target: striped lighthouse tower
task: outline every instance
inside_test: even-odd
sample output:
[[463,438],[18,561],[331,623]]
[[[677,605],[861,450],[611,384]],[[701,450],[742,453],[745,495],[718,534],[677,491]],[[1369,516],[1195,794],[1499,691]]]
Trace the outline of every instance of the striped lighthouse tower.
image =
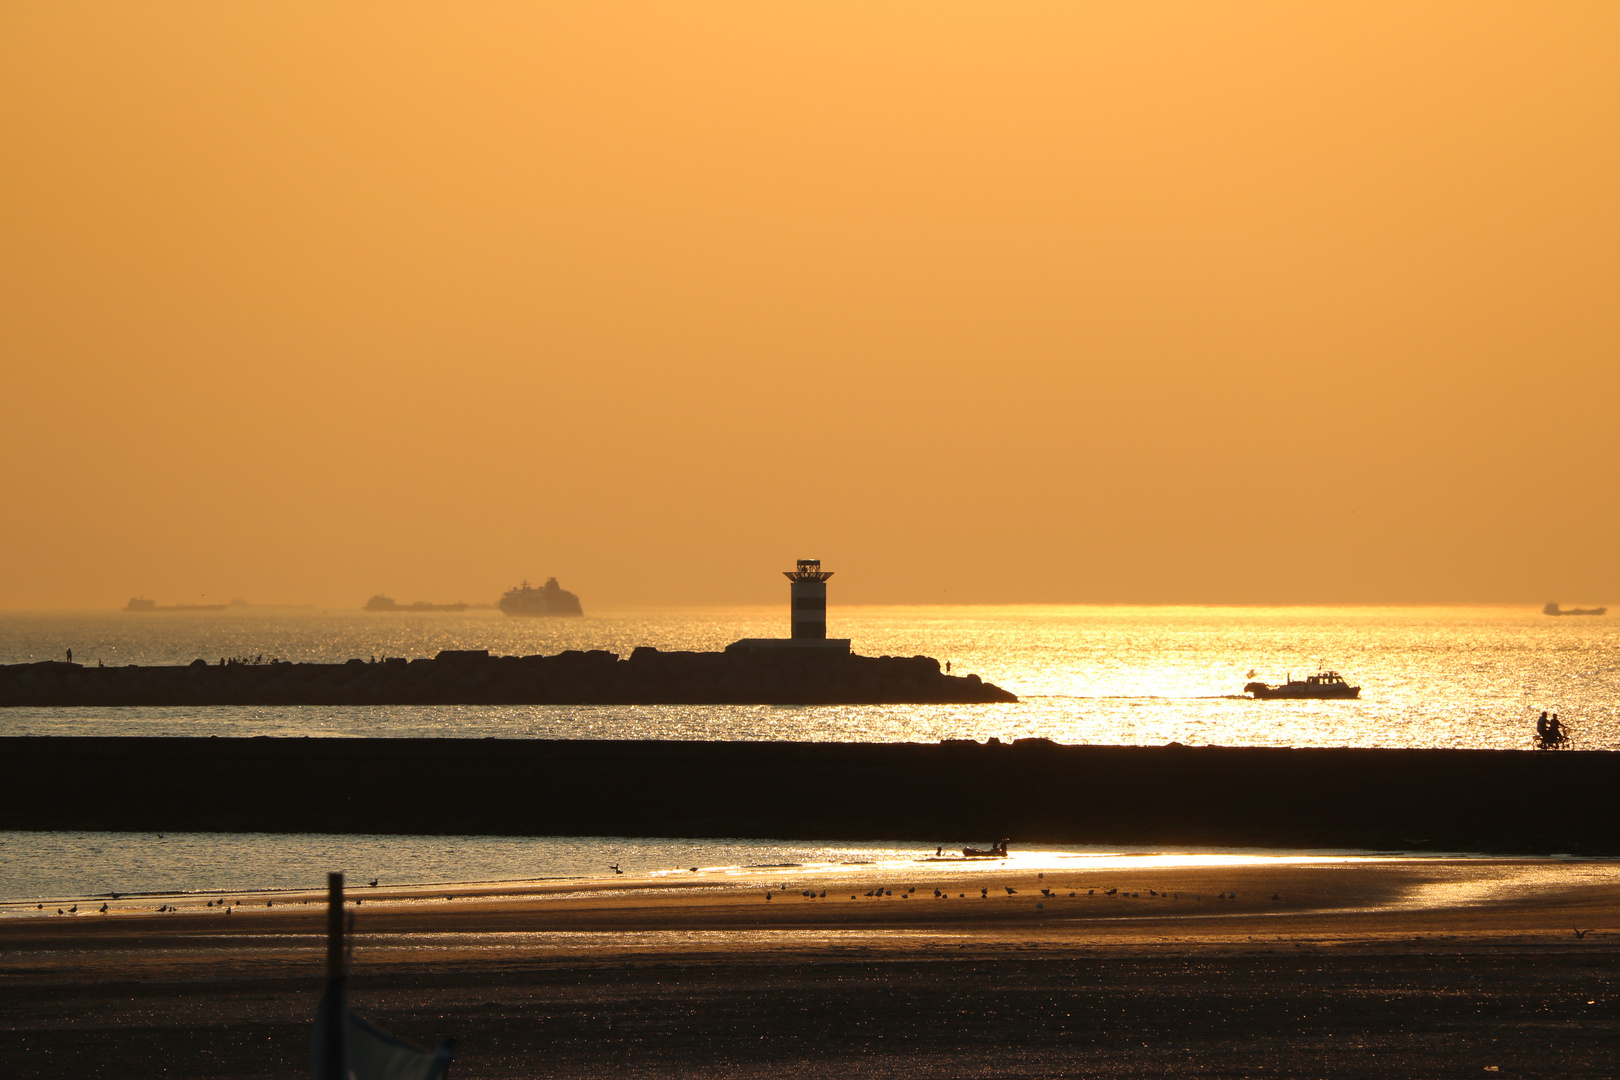
[[826,580],[832,576],[832,572],[821,570],[819,560],[799,559],[795,571],[783,572],[791,583],[791,638],[825,640],[827,636],[826,615]]

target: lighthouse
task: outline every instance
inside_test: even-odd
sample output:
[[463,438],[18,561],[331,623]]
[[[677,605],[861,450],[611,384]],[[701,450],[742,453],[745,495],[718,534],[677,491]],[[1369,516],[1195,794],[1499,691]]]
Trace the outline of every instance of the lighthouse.
[[821,570],[820,559],[799,559],[796,570],[783,572],[791,583],[791,637],[796,640],[815,639],[826,640],[826,580],[832,576],[832,572]]
[[783,572],[790,582],[790,636],[786,638],[742,639],[727,646],[727,652],[763,652],[783,653],[791,650],[800,655],[822,655],[849,654],[851,640],[828,638],[826,609],[827,581],[833,572],[821,570],[820,559],[799,559],[794,570]]

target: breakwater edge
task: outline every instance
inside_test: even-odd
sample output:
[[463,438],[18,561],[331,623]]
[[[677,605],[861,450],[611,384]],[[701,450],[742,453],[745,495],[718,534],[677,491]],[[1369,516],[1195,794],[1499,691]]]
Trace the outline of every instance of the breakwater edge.
[[578,836],[751,837],[935,842],[944,837],[1012,837],[1016,843],[1134,844],[1521,852],[1620,855],[1620,815],[1611,794],[1620,780],[1620,753],[1576,752],[1065,746],[1049,742],[918,744],[466,739],[82,738],[18,737],[0,739],[13,779],[0,790],[0,829]]

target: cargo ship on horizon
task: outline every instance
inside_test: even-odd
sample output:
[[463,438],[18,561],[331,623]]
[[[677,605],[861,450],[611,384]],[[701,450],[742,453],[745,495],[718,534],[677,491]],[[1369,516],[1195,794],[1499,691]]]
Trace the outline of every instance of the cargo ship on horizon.
[[369,599],[362,610],[373,612],[459,612],[467,610],[469,605],[464,602],[445,604],[437,604],[419,600],[409,604],[402,605],[393,599],[382,594],[378,594]]
[[1603,606],[1592,608],[1579,608],[1563,609],[1558,602],[1550,602],[1543,607],[1543,614],[1554,616],[1568,616],[1572,615],[1601,616],[1606,614],[1607,608]]

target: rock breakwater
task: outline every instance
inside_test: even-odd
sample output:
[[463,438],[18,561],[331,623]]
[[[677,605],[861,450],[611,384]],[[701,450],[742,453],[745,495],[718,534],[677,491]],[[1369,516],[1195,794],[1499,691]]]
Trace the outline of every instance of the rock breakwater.
[[975,676],[943,674],[938,661],[927,657],[874,657],[787,652],[665,652],[643,646],[626,658],[607,651],[568,651],[552,656],[493,656],[485,651],[445,651],[430,659],[351,660],[342,664],[197,660],[186,666],[140,667],[94,667],[58,662],[0,666],[0,706],[348,705],[435,704],[906,704],[1013,702],[1016,696]]
[[1620,811],[1612,794],[1620,780],[1620,754],[1607,752],[1066,746],[1040,740],[914,744],[487,739],[0,737],[9,778],[0,788],[0,829],[713,837],[917,841],[927,848],[1010,836],[1014,847],[1039,843],[1245,846],[1620,855]]

